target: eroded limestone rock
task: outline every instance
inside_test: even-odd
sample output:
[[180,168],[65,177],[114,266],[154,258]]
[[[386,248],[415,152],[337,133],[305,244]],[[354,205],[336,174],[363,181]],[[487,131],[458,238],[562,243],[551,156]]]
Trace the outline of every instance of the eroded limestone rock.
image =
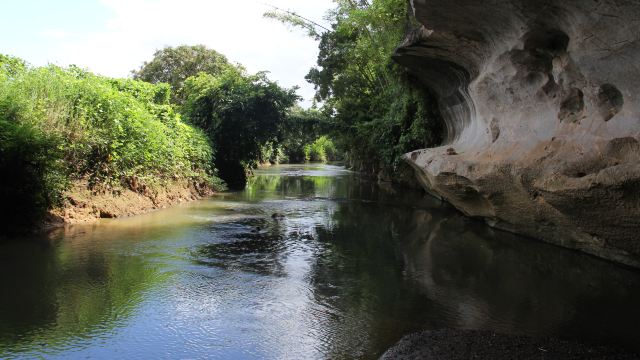
[[447,131],[447,142],[441,147],[414,151],[405,156],[427,190],[445,199],[469,216],[483,217],[494,226],[630,265],[640,267],[640,26],[640,0],[412,0],[415,18],[424,26],[410,34],[395,56],[396,60],[410,69],[437,94]]

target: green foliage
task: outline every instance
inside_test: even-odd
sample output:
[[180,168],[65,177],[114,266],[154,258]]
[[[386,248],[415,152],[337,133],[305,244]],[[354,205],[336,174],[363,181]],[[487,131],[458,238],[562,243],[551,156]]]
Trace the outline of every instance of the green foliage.
[[[306,77],[316,88],[316,100],[324,103],[323,112],[330,115],[331,138],[335,140],[336,146],[345,152],[350,165],[358,170],[374,173],[381,170],[394,171],[400,163],[402,154],[420,148],[432,146],[440,142],[442,137],[441,124],[433,96],[404,70],[392,61],[392,55],[408,29],[412,26],[408,13],[406,0],[373,0],[369,1],[337,0],[335,9],[329,13],[327,19],[332,23],[331,29],[321,33],[317,65]],[[287,17],[278,17],[280,21],[287,21]],[[315,27],[316,32],[322,31]]]
[[330,131],[330,126],[329,117],[317,109],[303,109],[299,107],[294,107],[288,111],[282,133],[282,139],[280,146],[286,157],[286,161],[293,163],[301,163],[309,160],[305,153],[305,146],[312,144],[315,140]]
[[315,108],[309,109],[304,109],[298,106],[295,106],[289,109],[281,130],[280,140],[269,142],[261,147],[260,159],[260,163],[269,163],[274,164],[287,163],[322,162],[342,160],[341,154],[333,143],[326,134],[331,130],[328,116]]
[[27,66],[26,62],[24,60],[14,57],[2,54],[0,54],[0,76],[15,76],[25,70]]
[[258,164],[268,165],[266,164],[279,164],[290,163],[291,160],[286,150],[282,144],[275,141],[267,143],[261,147]]
[[58,147],[60,140],[57,136],[44,133],[39,129],[29,124],[18,124],[0,116],[0,171],[3,175],[0,179],[0,220],[5,232],[10,232],[30,225],[45,215],[45,211],[52,205],[61,204],[61,194],[67,184],[66,174],[60,151]]
[[332,140],[331,140],[326,136],[321,136],[312,143],[305,145],[303,150],[304,152],[305,161],[321,162],[334,161],[338,159],[338,152]]
[[132,71],[134,79],[140,80],[155,84],[162,83],[166,83],[170,85],[173,91],[173,96],[172,100],[178,103],[182,103],[184,99],[181,89],[186,79],[192,76],[195,76],[202,72],[212,75],[217,75],[229,67],[232,67],[225,56],[212,49],[209,49],[203,45],[198,45],[192,46],[182,45],[175,47],[166,47],[155,52],[153,58],[150,62],[146,62],[137,70]]
[[164,83],[152,84],[142,81],[132,81],[129,79],[110,79],[110,82],[113,87],[119,91],[129,94],[133,96],[140,101],[150,104],[165,105],[170,105],[171,99],[171,85]]
[[53,66],[38,68],[24,67],[15,71],[15,67],[0,63],[0,135],[2,139],[0,150],[0,166],[3,174],[16,174],[11,178],[5,178],[0,185],[2,210],[9,212],[15,202],[25,203],[23,211],[29,214],[39,215],[59,202],[62,191],[69,180],[86,179],[94,190],[109,190],[125,186],[137,190],[144,184],[151,188],[167,180],[187,179],[195,183],[212,185],[214,181],[212,164],[213,155],[208,138],[199,130],[184,123],[168,102],[169,90],[168,85],[154,85],[133,80],[116,80],[95,75],[76,67],[66,69]]
[[307,79],[316,85],[318,99],[323,101],[333,109],[337,140],[347,152],[351,165],[360,170],[376,172],[382,169],[393,170],[399,165],[401,155],[409,151],[434,145],[440,141],[440,131],[436,107],[429,93],[392,61],[391,56],[396,47],[401,41],[408,26],[406,2],[402,0],[375,0],[367,4],[357,4],[351,1],[339,1],[337,9],[333,13],[333,30],[322,35],[317,68],[311,70]]
[[441,131],[437,107],[430,94],[424,89],[403,83],[408,80],[401,79],[391,83],[388,89],[378,97],[380,102],[386,104],[387,108],[365,115],[357,113],[353,114],[358,120],[344,131],[345,136],[339,138],[348,150],[348,159],[353,166],[360,170],[375,172],[382,170],[395,171],[400,164],[402,155],[411,151],[431,146],[441,141]]
[[288,109],[292,106],[298,98],[294,89],[283,89],[276,83],[269,80],[264,73],[249,76],[241,69],[230,67],[217,76],[202,73],[186,80],[184,87],[185,102],[182,110],[191,123],[203,129],[209,136],[215,146],[217,155],[215,163],[221,177],[232,187],[244,187],[246,180],[246,171],[255,167],[260,158],[265,146],[279,140]]

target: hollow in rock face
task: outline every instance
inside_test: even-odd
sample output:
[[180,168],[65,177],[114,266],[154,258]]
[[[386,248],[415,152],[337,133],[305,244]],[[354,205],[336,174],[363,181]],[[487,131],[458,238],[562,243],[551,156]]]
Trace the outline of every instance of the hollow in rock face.
[[[405,157],[429,192],[447,200],[467,215],[484,218],[494,226],[633,266],[640,267],[640,153],[637,146],[640,135],[640,101],[638,97],[640,44],[640,2],[608,0],[595,2],[575,0],[517,0],[483,3],[465,0],[412,0],[414,15],[421,26],[409,34],[394,56],[395,60],[415,74],[439,99],[440,112],[448,133],[442,148],[418,149]],[[452,156],[447,149],[456,149]]]

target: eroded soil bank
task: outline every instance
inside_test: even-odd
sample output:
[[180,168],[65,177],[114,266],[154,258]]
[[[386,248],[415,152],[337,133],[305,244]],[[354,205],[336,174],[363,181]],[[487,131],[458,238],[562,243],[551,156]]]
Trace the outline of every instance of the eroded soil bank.
[[197,200],[215,193],[211,188],[194,184],[188,181],[177,181],[169,183],[164,186],[159,186],[153,189],[146,187],[134,190],[123,188],[107,191],[96,191],[89,189],[87,181],[78,181],[73,183],[70,189],[64,195],[64,203],[62,207],[50,211],[45,227],[54,227],[69,224],[90,223],[102,218],[119,218],[133,216],[168,207],[177,204]]

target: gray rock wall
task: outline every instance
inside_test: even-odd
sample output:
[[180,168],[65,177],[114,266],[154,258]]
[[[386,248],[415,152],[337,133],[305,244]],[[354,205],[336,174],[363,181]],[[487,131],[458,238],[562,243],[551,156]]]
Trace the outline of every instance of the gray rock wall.
[[437,93],[448,134],[446,144],[438,148],[418,150],[405,155],[425,188],[433,194],[447,200],[467,215],[484,218],[494,226],[640,268],[640,60],[640,0],[411,0],[415,16],[422,27],[414,31],[397,50],[395,60],[416,74],[424,84]]

